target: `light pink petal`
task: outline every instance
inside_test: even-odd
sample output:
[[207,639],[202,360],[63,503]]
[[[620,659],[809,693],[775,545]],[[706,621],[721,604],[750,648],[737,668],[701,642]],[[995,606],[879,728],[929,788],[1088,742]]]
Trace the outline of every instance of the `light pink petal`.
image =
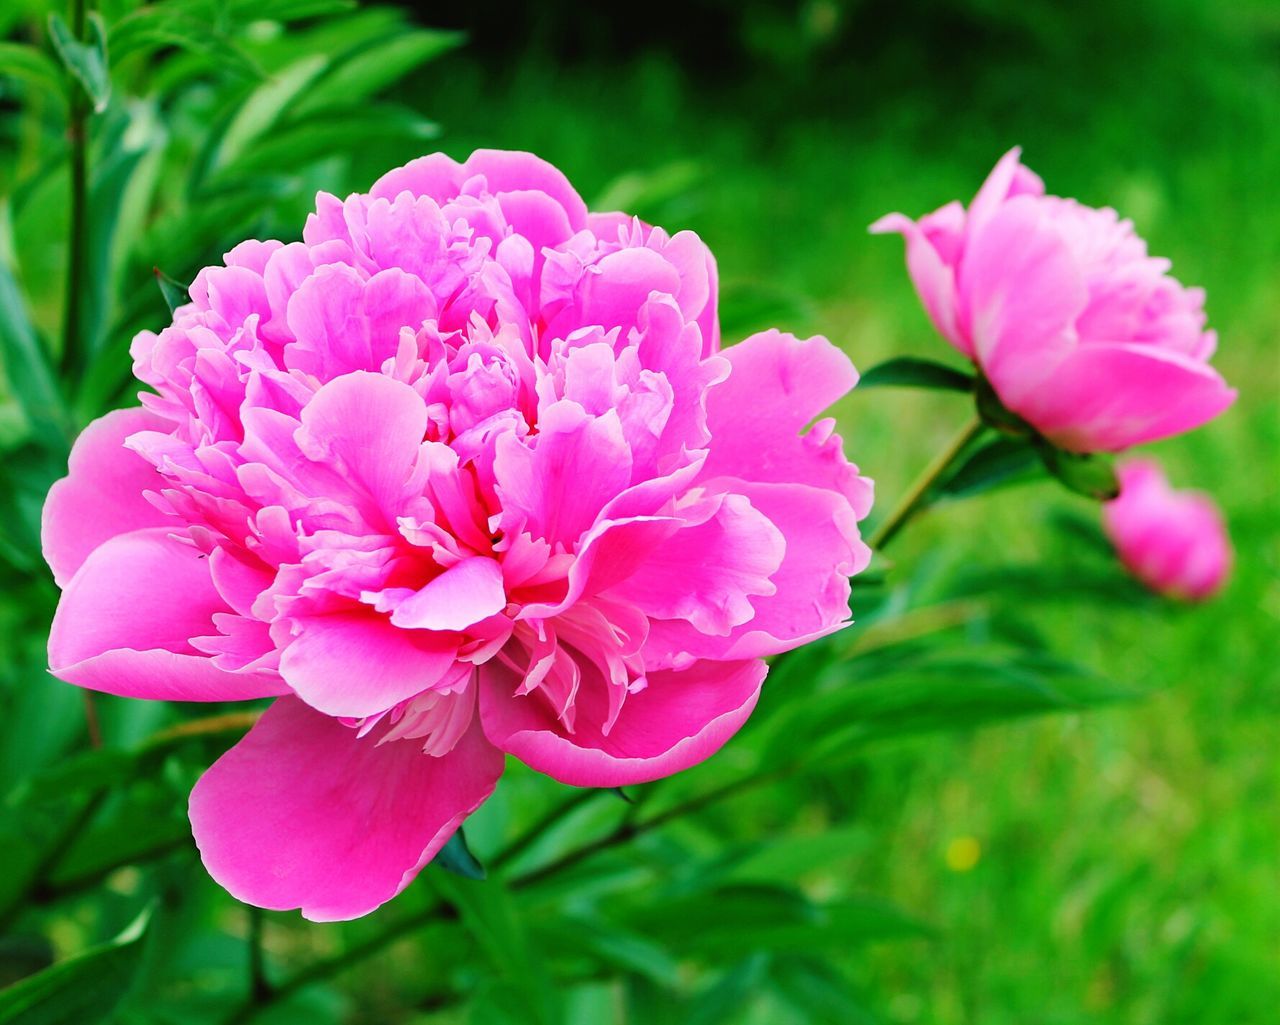
[[802,436],[799,432],[822,411],[853,388],[859,377],[847,356],[821,336],[802,341],[775,330],[754,335],[722,353],[732,366],[729,378],[711,388],[707,396],[707,421],[712,433],[711,451],[702,472],[703,481],[722,476],[769,482],[798,482],[832,489],[847,497],[860,519],[871,509],[872,487],[844,457],[839,436],[815,429]]
[[458,635],[404,630],[392,625],[385,616],[369,611],[351,611],[296,618],[291,625],[294,635],[281,654],[280,674],[306,703],[327,715],[358,718],[378,714],[438,683],[455,664],[459,640]]
[[583,287],[579,308],[574,311],[574,326],[599,325],[606,329],[621,328],[623,337],[636,325],[640,310],[654,293],[677,296],[683,287],[679,270],[661,254],[648,248],[625,248],[606,255],[588,272]]
[[906,243],[908,272],[927,314],[938,332],[967,357],[973,358],[972,343],[958,321],[955,275],[955,269],[945,261],[920,224],[899,213],[892,213],[878,220],[870,228],[871,233],[880,234],[895,232],[902,234]]
[[421,743],[406,739],[378,746],[376,734],[359,737],[356,731],[311,709],[293,697],[276,701],[247,735],[208,770],[191,792],[190,815],[196,841],[209,874],[242,902],[273,910],[301,909],[303,916],[314,921],[346,920],[367,914],[402,891],[471,813],[491,794],[503,768],[503,758],[474,724],[449,753],[436,758],[423,753]]
[[1006,202],[970,240],[960,269],[960,296],[969,318],[976,360],[1002,401],[1013,409],[1055,375],[1058,365],[1076,349],[1075,321],[1089,302],[1085,279],[1066,240],[1034,199],[1024,198]]
[[481,668],[480,715],[486,734],[495,745],[559,781],[576,786],[617,786],[646,782],[670,775],[711,757],[742,726],[755,706],[767,669],[765,662],[698,663],[682,672],[664,671],[647,674],[648,686],[628,696],[616,721],[606,736],[601,726],[609,720],[608,687],[596,666],[583,665],[583,681],[577,694],[574,731],[570,734],[538,692],[516,698],[519,677],[495,661]]
[[230,611],[214,587],[205,555],[194,547],[172,539],[164,528],[151,528],[117,536],[95,549],[65,587],[49,635],[50,672],[62,679],[93,690],[146,699],[185,701],[233,701],[287,693],[287,688],[274,673],[230,673],[219,670],[190,644],[190,639],[218,633],[212,616]]
[[752,506],[771,521],[785,538],[786,552],[782,565],[770,578],[777,591],[773,595],[751,598],[755,615],[725,636],[708,636],[687,620],[663,620],[652,622],[645,654],[649,664],[682,664],[693,658],[739,659],[765,657],[789,650],[849,625],[849,577],[866,568],[871,551],[860,539],[854,512],[845,499],[833,492],[798,484],[759,484],[736,482],[733,486],[750,500]]
[[1021,195],[1038,196],[1043,194],[1044,188],[1041,178],[1020,163],[1021,147],[1014,147],[999,160],[977,193],[968,210],[969,232],[975,232],[985,225],[995,214],[1005,202]]
[[408,192],[415,196],[427,196],[439,203],[456,196],[467,175],[463,173],[462,166],[443,153],[434,153],[416,159],[404,166],[386,173],[374,183],[370,191],[371,198],[393,200],[402,192]]
[[1214,418],[1231,405],[1237,394],[1211,366],[1177,353],[1144,344],[1082,345],[1054,373],[1051,387],[1039,389],[1011,407],[1060,446],[1077,451],[1116,451],[1186,432]]
[[462,167],[463,180],[479,173],[485,177],[489,192],[495,195],[512,191],[537,190],[545,193],[562,207],[573,231],[579,231],[587,225],[587,206],[561,171],[549,163],[530,153],[515,151],[487,150],[481,149],[474,152]]
[[443,631],[462,630],[502,611],[507,604],[501,567],[494,559],[479,556],[462,559],[397,606],[391,618],[393,625],[404,628]]
[[75,442],[70,456],[68,476],[55,483],[48,493],[42,513],[42,547],[57,584],[63,588],[93,550],[109,538],[138,529],[175,522],[174,518],[161,512],[143,496],[144,490],[160,490],[166,484],[151,464],[123,445],[126,438],[140,431],[171,431],[173,424],[141,408],[113,411],[90,424]]

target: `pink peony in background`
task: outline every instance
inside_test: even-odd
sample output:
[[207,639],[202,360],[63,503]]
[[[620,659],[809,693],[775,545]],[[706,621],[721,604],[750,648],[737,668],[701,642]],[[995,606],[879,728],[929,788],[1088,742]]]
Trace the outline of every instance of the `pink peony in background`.
[[190,799],[193,830],[209,873],[241,900],[322,920],[360,916],[397,894],[495,787],[507,753],[570,785],[611,786],[656,779],[708,758],[751,714],[771,656],[838,629],[848,621],[849,580],[869,559],[856,525],[871,507],[872,487],[845,458],[830,419],[805,427],[857,381],[849,360],[826,341],[766,332],[719,353],[715,261],[694,234],[669,234],[619,214],[592,215],[558,170],[527,154],[479,151],[464,164],[433,154],[385,175],[367,195],[321,196],[299,243],[247,241],[198,276],[170,328],[137,336],[133,350],[143,407],[111,413],[85,430],[45,507],[44,552],[63,592],[50,636],[50,667],[62,679],[103,692],[179,702],[277,698],[254,728],[201,778]]
[[1040,178],[1020,163],[1018,148],[1002,158],[967,209],[955,201],[916,221],[895,212],[875,222],[872,232],[901,232],[906,238],[908,270],[936,330],[978,367],[1002,402],[1060,447],[1079,452],[1116,451],[1190,430],[1215,417],[1231,404],[1236,394],[1208,363],[1216,347],[1216,334],[1205,329],[1202,289],[1186,288],[1169,275],[1170,261],[1148,255],[1146,244],[1114,210],[1090,208],[1070,199],[1046,195]]
[[1225,582],[1232,564],[1232,548],[1221,514],[1211,497],[1198,492],[1172,489],[1158,464],[1149,460],[1132,460],[1119,467],[1120,496],[1104,506],[1103,524],[1123,563],[1139,580],[1154,591],[1183,600],[1204,600],[1215,594]]

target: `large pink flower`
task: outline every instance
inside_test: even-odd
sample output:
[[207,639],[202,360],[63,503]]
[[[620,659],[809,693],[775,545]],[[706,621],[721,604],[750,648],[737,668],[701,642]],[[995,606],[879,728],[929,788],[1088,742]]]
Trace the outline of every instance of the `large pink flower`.
[[1202,290],[1184,287],[1168,274],[1170,262],[1148,255],[1146,244],[1114,210],[1089,208],[1069,199],[1045,195],[1041,179],[1020,163],[1016,148],[999,162],[967,210],[955,201],[917,221],[892,213],[871,226],[873,232],[900,232],[906,237],[908,270],[936,330],[977,365],[1003,404],[1061,447],[1079,452],[1114,451],[1187,431],[1215,417],[1231,404],[1236,394],[1207,362],[1216,348],[1216,334],[1206,330]]
[[45,553],[63,593],[49,641],[52,670],[68,681],[108,693],[184,701],[278,697],[255,727],[201,779],[190,799],[193,828],[208,871],[241,900],[322,920],[360,916],[398,893],[494,788],[507,753],[568,784],[605,787],[657,779],[709,757],[751,714],[767,669],[764,659],[845,625],[849,580],[869,558],[856,526],[871,506],[871,485],[844,457],[829,419],[804,428],[857,381],[849,360],[826,341],[765,332],[719,354],[715,262],[693,233],[669,234],[618,214],[592,215],[558,170],[526,153],[477,152],[464,165],[434,154],[384,176],[368,195],[320,196],[301,243],[245,242],[199,276],[170,328],[135,339],[135,372],[156,393],[89,426],[45,506]]
[[1170,597],[1186,600],[1205,600],[1217,592],[1226,580],[1232,564],[1232,547],[1220,512],[1210,496],[1194,491],[1173,490],[1158,464],[1149,460],[1130,460],[1119,467],[1120,496],[1104,506],[1102,523],[1126,568],[1147,587]]

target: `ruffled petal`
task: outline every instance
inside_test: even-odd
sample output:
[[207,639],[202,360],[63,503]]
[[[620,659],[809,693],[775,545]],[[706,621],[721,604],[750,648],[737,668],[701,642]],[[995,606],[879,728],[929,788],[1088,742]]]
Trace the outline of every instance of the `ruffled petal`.
[[627,697],[612,728],[605,732],[602,725],[609,720],[608,687],[596,666],[582,665],[583,679],[576,697],[575,727],[570,733],[538,692],[514,697],[521,680],[511,670],[493,661],[481,668],[480,716],[486,734],[494,744],[541,772],[569,785],[605,787],[642,783],[665,777],[705,760],[721,748],[745,722],[754,708],[768,667],[762,660],[726,663],[700,662],[683,671],[663,671],[647,674],[647,687]]
[[503,769],[503,758],[474,723],[450,752],[437,758],[423,753],[421,744],[407,739],[379,745],[377,734],[360,737],[357,731],[315,711],[299,700],[288,696],[274,703],[245,737],[206,772],[191,793],[190,815],[196,842],[209,875],[241,901],[272,910],[301,909],[303,916],[314,921],[345,920],[365,915],[403,890],[463,822],[492,792]]
[[214,586],[206,556],[191,545],[175,540],[163,528],[151,528],[117,536],[95,549],[66,586],[50,629],[49,648],[50,672],[64,680],[94,690],[137,698],[184,701],[232,701],[285,694],[288,689],[275,673],[225,673],[192,646],[191,639],[218,633],[212,617],[231,611]]
[[64,588],[92,551],[109,538],[143,528],[175,522],[174,518],[161,512],[144,497],[144,491],[163,487],[163,481],[151,464],[123,445],[126,438],[140,431],[171,431],[173,424],[141,408],[113,411],[90,424],[75,442],[70,456],[68,476],[55,483],[47,495],[42,516],[42,542],[44,555],[59,586]]
[[803,341],[773,329],[753,336],[723,352],[733,368],[728,378],[710,389],[707,395],[707,421],[712,433],[711,451],[701,473],[703,482],[722,476],[754,481],[804,484],[835,490],[846,498],[860,519],[868,513],[873,498],[872,485],[844,458],[839,437],[818,426],[801,436],[801,429],[855,386],[859,375],[846,355],[820,335]]

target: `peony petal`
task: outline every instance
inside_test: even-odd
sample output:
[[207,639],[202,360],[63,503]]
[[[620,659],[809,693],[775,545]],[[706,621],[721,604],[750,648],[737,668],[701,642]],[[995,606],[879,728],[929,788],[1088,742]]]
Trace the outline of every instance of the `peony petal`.
[[869,229],[872,234],[899,233],[904,236],[908,272],[927,314],[937,331],[963,354],[971,358],[974,354],[971,342],[961,327],[958,318],[954,268],[946,263],[920,224],[899,213],[893,213],[879,219]]
[[285,684],[273,673],[224,673],[192,646],[190,639],[218,633],[212,616],[230,611],[211,581],[208,559],[197,548],[173,539],[164,528],[151,528],[114,537],[95,550],[67,584],[56,611],[49,638],[50,672],[62,679],[93,690],[145,699],[191,701],[233,701],[288,693]]
[[671,775],[711,757],[742,726],[754,708],[768,667],[762,660],[724,663],[700,662],[681,672],[663,671],[648,674],[646,688],[628,696],[615,723],[605,736],[602,726],[608,719],[608,686],[595,665],[583,665],[583,681],[577,694],[574,732],[569,733],[537,692],[521,697],[513,696],[521,680],[509,669],[494,661],[481,668],[480,717],[489,740],[531,767],[569,785],[605,787],[642,783]]
[[277,700],[242,740],[214,764],[196,784],[189,803],[194,836],[209,875],[241,901],[272,910],[301,909],[303,916],[314,921],[346,920],[367,914],[403,890],[464,821],[492,792],[503,769],[503,758],[474,724],[450,752],[437,758],[423,753],[421,744],[407,739],[378,746],[376,734],[359,738],[357,731],[312,710],[294,697]]
[[866,568],[871,551],[860,539],[854,512],[839,494],[798,484],[762,484],[734,481],[733,488],[748,498],[752,506],[771,521],[785,539],[786,553],[780,568],[771,577],[776,593],[750,599],[755,615],[725,636],[711,636],[695,629],[690,621],[678,619],[653,621],[644,655],[649,664],[680,665],[694,658],[733,660],[764,657],[790,650],[849,625],[849,577]]
[[526,152],[479,149],[473,152],[462,168],[462,180],[478,174],[485,176],[489,192],[495,195],[513,191],[537,190],[545,193],[562,207],[574,232],[582,230],[587,224],[587,206],[560,170],[541,158]]
[[281,654],[280,674],[306,703],[327,715],[359,718],[380,713],[438,683],[455,664],[459,640],[458,635],[404,630],[392,625],[385,616],[362,610],[296,618],[289,624],[294,635]]
[[871,509],[872,487],[844,457],[839,436],[812,431],[802,436],[799,432],[823,410],[847,393],[857,382],[857,373],[847,356],[821,336],[802,341],[778,331],[767,331],[753,336],[723,352],[733,368],[728,378],[707,393],[707,421],[712,433],[711,450],[701,476],[703,481],[722,476],[756,481],[795,482],[833,489],[846,497],[861,519]]
[[1211,366],[1181,354],[1143,344],[1083,345],[1054,372],[1053,387],[1040,389],[1012,408],[1059,445],[1075,451],[1116,451],[1179,434],[1199,426],[1219,415],[1235,401],[1236,393]]
[[123,445],[126,438],[140,431],[169,432],[174,424],[141,408],[113,411],[90,424],[75,442],[70,457],[68,475],[51,486],[42,514],[42,542],[44,555],[60,588],[65,586],[92,551],[109,538],[138,529],[176,522],[174,518],[161,512],[144,497],[143,491],[162,488],[165,482],[152,465]]
[[975,359],[1003,402],[1013,409],[1055,375],[1057,366],[1077,347],[1074,323],[1088,303],[1085,279],[1064,237],[1033,198],[1010,200],[970,239],[960,268],[959,292],[969,320]]
[[403,628],[441,631],[462,630],[502,611],[507,604],[501,567],[495,559],[477,556],[463,559],[398,605],[391,618],[393,625]]

